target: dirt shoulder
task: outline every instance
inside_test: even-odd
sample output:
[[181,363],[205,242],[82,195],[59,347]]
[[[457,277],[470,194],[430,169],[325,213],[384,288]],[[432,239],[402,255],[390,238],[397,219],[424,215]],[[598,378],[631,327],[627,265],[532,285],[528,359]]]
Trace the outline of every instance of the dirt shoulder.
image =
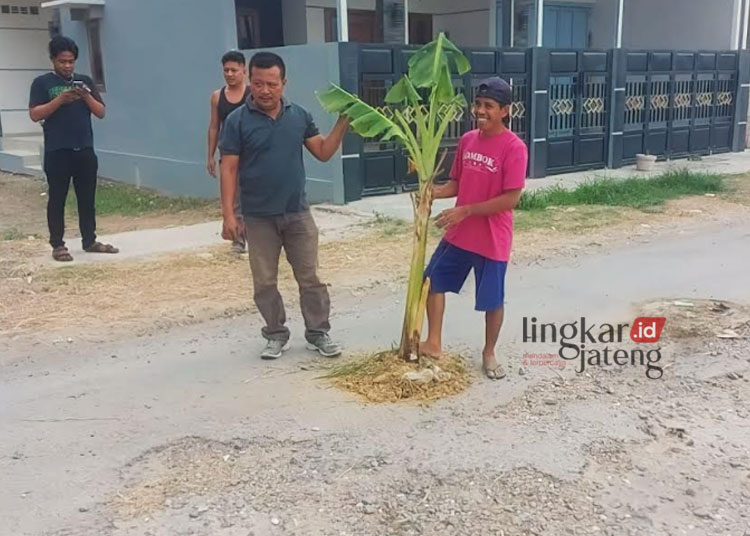
[[[37,178],[0,172],[0,189],[3,193],[3,202],[0,206],[0,241],[26,239],[33,237],[45,240],[48,234],[46,219],[47,185],[43,180]],[[221,215],[218,203],[206,202],[204,206],[183,210],[156,210],[137,215],[107,214],[97,216],[97,226],[99,234],[109,234],[146,229],[161,228],[170,226],[187,225],[220,219]],[[66,210],[66,238],[79,237],[77,217],[73,210]],[[71,183],[69,196],[73,197],[73,187]]]
[[[42,240],[0,240],[0,277],[3,283],[0,295],[0,337],[15,339],[39,337],[86,337],[98,340],[129,334],[145,334],[160,329],[255,312],[247,258],[231,255],[223,245],[189,253],[173,254],[145,261],[130,261],[113,264],[46,268],[36,265],[34,260],[45,245]],[[532,214],[519,213],[512,262],[520,266],[538,263],[553,263],[637,242],[648,242],[658,236],[684,232],[714,223],[731,224],[741,218],[750,218],[750,179],[729,179],[732,190],[718,196],[691,197],[669,202],[658,209],[646,212],[618,207],[587,207],[556,208]],[[397,288],[405,281],[412,247],[409,227],[402,222],[376,221],[365,226],[357,223],[356,232],[338,232],[335,240],[321,246],[320,265],[322,278],[330,285],[334,300],[350,297],[360,298],[382,286]],[[280,289],[294,308],[297,291],[288,263],[281,262]],[[429,245],[430,250],[438,243],[439,233],[433,232]],[[149,220],[137,219],[128,225],[146,225]]]
[[[441,536],[505,535],[692,536],[743,534],[750,529],[750,434],[747,424],[750,413],[750,311],[743,304],[684,298],[684,292],[748,302],[745,272],[732,258],[750,229],[747,207],[721,199],[685,199],[656,214],[622,214],[608,225],[562,230],[567,212],[557,211],[556,229],[518,232],[514,269],[523,273],[527,303],[556,302],[555,309],[565,311],[574,304],[556,283],[571,275],[571,265],[585,282],[612,266],[612,277],[635,273],[616,298],[625,308],[638,301],[634,315],[668,316],[661,362],[665,375],[656,381],[645,376],[644,366],[590,366],[580,375],[571,362],[559,371],[532,365],[521,374],[519,346],[505,336],[501,344],[510,366],[503,382],[476,381],[464,393],[431,405],[366,406],[323,383],[320,360],[303,350],[301,339],[285,358],[268,364],[253,356],[247,318],[202,322],[211,315],[236,314],[227,307],[251,304],[247,260],[228,257],[223,249],[136,263],[34,271],[28,276],[19,266],[20,248],[4,260],[9,280],[26,290],[23,299],[2,303],[4,314],[27,320],[14,334],[39,341],[26,358],[4,369],[0,391],[0,435],[5,439],[0,461],[7,484],[0,489],[0,505],[11,533],[68,536],[214,535],[245,536],[249,534]],[[384,317],[397,319],[409,249],[408,234],[383,221],[364,230],[369,233],[324,244],[320,263],[332,290],[338,332],[348,347],[373,345],[370,333],[386,333]],[[639,260],[659,252],[665,273],[689,272],[674,289],[662,276],[637,298],[630,291],[647,280],[631,265],[617,265],[640,251]],[[77,336],[75,321],[101,337],[128,336],[107,345],[74,344],[46,345],[47,328],[35,315],[48,322],[53,337]],[[160,328],[159,322],[198,322],[202,324],[137,339],[132,334]],[[717,262],[701,262],[713,243],[732,246]],[[468,322],[447,327],[458,342],[480,336],[467,330]],[[286,267],[282,288],[287,299],[297,293]],[[503,332],[507,335],[520,326],[520,303]],[[524,269],[535,263],[560,264],[550,270]],[[710,275],[728,282],[715,293]],[[583,294],[592,311],[602,300]],[[681,237],[676,253],[669,250],[671,237]],[[471,295],[458,297],[469,311]]]

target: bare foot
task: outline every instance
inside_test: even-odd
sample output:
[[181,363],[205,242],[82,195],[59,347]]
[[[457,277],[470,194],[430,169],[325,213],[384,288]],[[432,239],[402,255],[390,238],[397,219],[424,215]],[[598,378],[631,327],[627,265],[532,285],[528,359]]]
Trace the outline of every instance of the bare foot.
[[442,349],[440,345],[437,345],[428,341],[426,341],[419,344],[419,355],[426,356],[435,359],[439,359],[442,354]]
[[494,352],[488,352],[484,351],[482,355],[483,361],[483,366],[487,368],[496,368],[498,365]]

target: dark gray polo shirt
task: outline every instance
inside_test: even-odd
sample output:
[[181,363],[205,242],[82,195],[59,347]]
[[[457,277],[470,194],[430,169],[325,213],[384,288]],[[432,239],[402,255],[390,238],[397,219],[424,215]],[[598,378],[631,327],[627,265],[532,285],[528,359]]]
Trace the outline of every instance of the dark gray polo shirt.
[[276,120],[259,110],[249,98],[247,104],[232,112],[226,120],[221,135],[219,147],[222,155],[236,155],[240,157],[238,173],[243,216],[274,216],[292,212],[300,212],[308,209],[305,193],[306,177],[303,162],[303,146],[305,140],[319,134],[311,114],[298,105],[283,100],[280,114]]

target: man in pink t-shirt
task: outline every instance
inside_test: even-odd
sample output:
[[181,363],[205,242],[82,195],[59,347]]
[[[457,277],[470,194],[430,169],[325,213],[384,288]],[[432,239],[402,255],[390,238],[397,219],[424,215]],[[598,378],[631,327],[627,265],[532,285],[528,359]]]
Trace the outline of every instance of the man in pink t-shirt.
[[519,201],[525,182],[528,154],[525,143],[509,130],[509,109],[512,99],[511,87],[501,78],[491,78],[481,83],[477,93],[474,108],[478,128],[465,134],[459,142],[448,184],[434,187],[434,199],[458,196],[455,208],[444,211],[436,219],[437,226],[445,230],[445,236],[434,253],[425,273],[431,280],[430,292],[427,303],[428,337],[420,346],[420,353],[438,357],[442,351],[441,335],[446,292],[459,293],[469,273],[473,268],[476,282],[476,310],[486,312],[486,337],[483,352],[483,371],[489,379],[501,379],[506,373],[496,360],[495,351],[504,316],[504,280],[511,249],[513,232],[513,210]]

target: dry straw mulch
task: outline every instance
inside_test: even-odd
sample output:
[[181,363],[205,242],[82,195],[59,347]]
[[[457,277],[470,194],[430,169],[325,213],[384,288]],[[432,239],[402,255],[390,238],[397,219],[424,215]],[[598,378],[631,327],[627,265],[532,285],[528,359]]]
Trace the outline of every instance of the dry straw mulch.
[[[395,351],[388,351],[373,355],[356,357],[330,370],[323,378],[327,379],[336,387],[355,394],[365,401],[376,403],[391,403],[405,401],[428,402],[455,395],[465,390],[471,383],[470,372],[462,356],[446,355],[437,360],[422,357],[418,362],[407,362],[399,358]],[[427,377],[432,376],[432,380],[426,383],[405,379],[404,375],[411,372],[423,373],[428,370]]]

